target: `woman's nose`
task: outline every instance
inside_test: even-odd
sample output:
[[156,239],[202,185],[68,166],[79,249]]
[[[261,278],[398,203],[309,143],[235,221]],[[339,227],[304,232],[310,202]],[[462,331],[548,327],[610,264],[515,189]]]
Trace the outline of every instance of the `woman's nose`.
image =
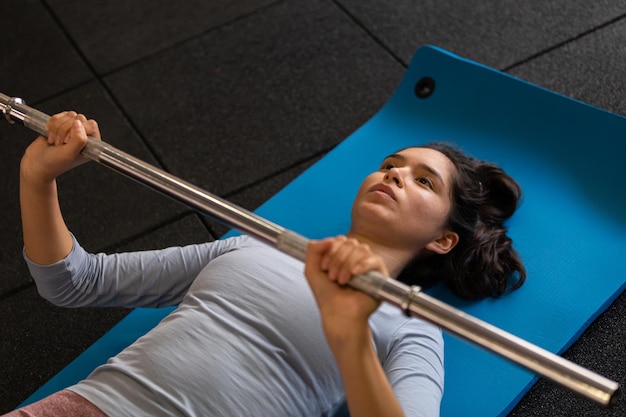
[[398,187],[402,188],[403,184],[402,176],[402,172],[400,168],[396,167],[392,167],[387,173],[385,177],[385,180],[390,182],[393,181]]

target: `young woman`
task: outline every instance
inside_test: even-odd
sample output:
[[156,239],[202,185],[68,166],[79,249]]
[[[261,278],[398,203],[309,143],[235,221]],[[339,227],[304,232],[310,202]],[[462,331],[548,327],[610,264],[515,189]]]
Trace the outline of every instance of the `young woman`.
[[469,158],[451,146],[436,144],[404,149],[384,159],[381,168],[364,179],[353,205],[351,227],[346,235],[310,243],[303,272],[301,263],[244,235],[205,244],[151,251],[107,255],[87,253],[68,230],[59,208],[55,177],[85,161],[79,154],[89,135],[99,138],[97,123],[71,111],[53,116],[48,124],[49,138],[37,137],[22,159],[20,184],[25,258],[42,296],[60,306],[178,307],[154,329],[77,384],[32,405],[8,414],[12,416],[43,416],[79,414],[87,416],[150,415],[159,416],[294,415],[331,416],[345,403],[351,416],[438,416],[443,386],[443,344],[440,330],[427,322],[402,316],[401,312],[345,285],[351,277],[372,269],[413,284],[425,285],[442,276],[453,291],[465,297],[497,296],[524,283],[525,272],[502,223],[515,212],[520,196],[519,186],[497,166]]

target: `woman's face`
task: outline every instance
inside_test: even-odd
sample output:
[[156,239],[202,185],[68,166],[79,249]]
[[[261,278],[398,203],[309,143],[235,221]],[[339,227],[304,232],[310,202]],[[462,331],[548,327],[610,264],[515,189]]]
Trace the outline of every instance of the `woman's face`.
[[[415,250],[415,256],[424,248],[439,253],[446,253],[451,247],[444,252],[440,252],[439,243],[438,239],[443,239],[450,231],[446,229],[446,222],[452,205],[451,196],[452,181],[456,168],[446,156],[438,151],[427,148],[408,148],[385,158],[378,171],[369,175],[362,184],[353,205],[352,214],[352,232],[382,243],[388,246],[402,249]],[[452,243],[452,247],[457,243],[454,239]]]

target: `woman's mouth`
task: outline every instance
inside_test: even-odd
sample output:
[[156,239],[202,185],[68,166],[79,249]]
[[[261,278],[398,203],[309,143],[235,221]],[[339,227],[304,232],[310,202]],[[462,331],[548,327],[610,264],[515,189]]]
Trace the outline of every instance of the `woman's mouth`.
[[395,193],[393,189],[390,187],[386,185],[381,183],[374,186],[370,189],[370,192],[373,192],[381,195],[387,198],[390,198],[395,201],[396,199]]

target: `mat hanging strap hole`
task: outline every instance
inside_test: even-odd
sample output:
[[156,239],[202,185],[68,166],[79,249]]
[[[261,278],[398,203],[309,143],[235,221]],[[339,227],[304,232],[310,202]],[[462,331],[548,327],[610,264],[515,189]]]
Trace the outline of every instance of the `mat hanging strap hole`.
[[429,77],[423,77],[416,83],[414,91],[416,96],[421,99],[425,99],[432,95],[435,89],[435,82],[433,78]]

